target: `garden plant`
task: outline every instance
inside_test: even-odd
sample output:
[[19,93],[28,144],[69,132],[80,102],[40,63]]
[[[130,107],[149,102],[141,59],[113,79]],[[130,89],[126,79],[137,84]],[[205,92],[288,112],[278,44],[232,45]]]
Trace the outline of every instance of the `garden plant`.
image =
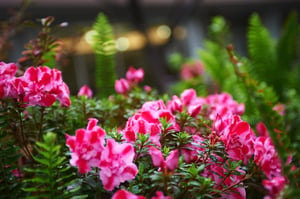
[[[108,79],[110,85],[112,80],[115,88],[102,94],[94,95],[89,85],[82,86],[75,97],[71,95],[68,86],[63,79],[64,74],[56,67],[55,60],[60,41],[50,33],[54,17],[47,17],[41,20],[42,29],[39,35],[25,46],[23,57],[15,62],[0,61],[0,198],[107,198],[120,199],[149,198],[153,199],[188,198],[222,198],[226,199],[259,198],[296,198],[300,193],[300,156],[299,79],[300,70],[299,53],[299,26],[297,16],[294,12],[288,18],[281,37],[275,42],[256,14],[252,15],[249,22],[248,39],[249,57],[242,57],[237,54],[227,35],[229,28],[225,20],[221,17],[214,18],[210,30],[210,38],[206,40],[204,49],[199,50],[200,61],[174,63],[180,66],[183,78],[171,94],[159,94],[155,89],[143,84],[144,70],[130,65],[121,79]],[[114,70],[113,51],[105,52],[104,38],[112,39],[110,26],[104,15],[99,15],[94,27],[98,33],[96,37],[99,46],[95,46],[97,57],[97,74]],[[106,82],[97,81],[98,93]],[[209,76],[210,80],[204,80],[204,75]],[[107,33],[109,37],[102,36]]]

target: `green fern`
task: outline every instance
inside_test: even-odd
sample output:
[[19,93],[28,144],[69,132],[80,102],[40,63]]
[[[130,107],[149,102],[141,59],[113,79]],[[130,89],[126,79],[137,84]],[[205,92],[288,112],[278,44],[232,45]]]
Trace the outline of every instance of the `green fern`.
[[293,12],[289,16],[286,21],[286,23],[283,29],[282,35],[278,41],[276,51],[277,49],[277,61],[278,69],[281,69],[280,72],[283,77],[285,77],[283,81],[291,88],[297,88],[300,82],[299,81],[298,75],[296,70],[297,70],[296,62],[295,61],[297,54],[296,49],[297,51],[297,43],[300,37],[299,38],[300,31],[300,27],[298,23],[298,17],[297,13]]
[[23,181],[29,185],[25,188],[22,189],[26,192],[29,192],[31,195],[26,198],[53,198],[51,199],[60,198],[85,198],[85,196],[76,196],[80,187],[79,183],[77,179],[75,179],[75,173],[71,172],[71,167],[67,165],[65,156],[61,156],[60,150],[61,146],[56,144],[56,134],[52,133],[48,133],[43,136],[45,142],[36,142],[36,149],[39,155],[33,156],[38,165],[34,168],[25,168],[24,170],[30,174],[30,173],[34,176],[31,178]]
[[250,18],[248,31],[247,35],[248,43],[248,51],[251,62],[253,67],[251,72],[253,77],[254,75],[260,80],[264,80],[268,84],[274,86],[275,88],[279,88],[278,79],[281,75],[276,64],[275,43],[266,27],[262,23],[258,14],[253,14]]
[[98,94],[99,97],[107,97],[114,93],[114,85],[116,77],[115,72],[115,65],[114,56],[116,51],[114,38],[113,37],[112,27],[104,14],[100,13],[97,18],[93,26],[93,30],[95,31],[93,47],[96,53],[96,58],[95,81]]

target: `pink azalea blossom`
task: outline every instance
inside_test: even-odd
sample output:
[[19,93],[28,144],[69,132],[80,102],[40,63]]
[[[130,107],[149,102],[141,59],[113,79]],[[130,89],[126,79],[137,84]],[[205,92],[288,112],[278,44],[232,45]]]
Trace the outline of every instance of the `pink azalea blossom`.
[[51,69],[45,66],[40,66],[38,67],[31,67],[26,70],[22,78],[28,85],[24,89],[25,93],[23,101],[28,103],[29,106],[33,106],[37,105],[42,106],[51,106],[56,100],[56,99],[60,101],[61,105],[66,107],[70,106],[71,102],[69,96],[70,92],[68,86],[63,82],[60,71],[56,69]]
[[181,153],[184,158],[184,160],[188,163],[195,162],[199,161],[199,151],[204,151],[204,149],[200,147],[205,145],[203,143],[204,139],[199,135],[194,135],[192,136],[193,140],[192,143],[187,144],[186,146],[181,149]]
[[[221,190],[224,186],[229,187],[236,183],[237,183],[243,179],[245,172],[238,167],[237,169],[236,167],[236,171],[240,173],[242,175],[237,175],[233,173],[229,176],[225,176],[226,169],[224,168],[224,164],[228,164],[228,162],[224,162],[219,156],[215,155],[215,156],[218,160],[219,163],[214,162],[209,159],[208,165],[203,172],[202,176],[209,178],[211,178],[215,183],[214,188]],[[233,187],[227,191],[222,193],[221,199],[246,199],[246,192],[245,188],[241,186],[242,187]]]
[[13,63],[8,63],[0,62],[0,98],[4,97],[2,96],[8,97],[9,90],[8,92],[7,89],[7,84],[11,82],[12,81],[14,81],[16,72],[17,70],[17,66]]
[[163,192],[159,191],[156,191],[156,196],[151,197],[151,199],[173,199],[169,196],[164,196]]
[[80,173],[84,173],[89,172],[92,166],[98,166],[100,162],[100,158],[103,150],[104,150],[105,135],[106,135],[105,131],[97,125],[98,119],[90,118],[86,129],[77,129],[75,136],[71,136],[66,133],[66,145],[68,145],[72,153],[70,163],[74,166],[78,167]]
[[126,79],[131,82],[133,83],[137,83],[143,80],[144,76],[144,70],[142,68],[136,69],[131,66],[130,66],[127,72],[126,73]]
[[86,85],[83,85],[80,89],[77,95],[78,96],[87,96],[88,98],[92,98],[93,94],[92,90]]
[[265,189],[269,191],[268,196],[264,197],[267,198],[272,199],[276,199],[277,197],[284,188],[284,187],[286,183],[286,179],[282,176],[277,176],[279,177],[275,177],[269,180],[270,179],[264,179],[262,183]]
[[273,107],[273,110],[277,112],[278,114],[282,116],[286,114],[285,113],[286,108],[284,104],[279,104],[281,103],[277,104]]
[[144,87],[144,91],[148,92],[148,93],[152,91],[152,88],[150,86],[146,85]]
[[229,115],[234,114],[241,115],[243,114],[245,109],[245,105],[243,103],[239,104],[235,101],[233,99],[231,95],[227,93],[223,93],[219,94],[215,94],[207,96],[205,104],[209,106],[208,110],[209,114],[208,118],[212,120],[215,120],[218,114],[219,115],[222,117],[223,117],[229,114]]
[[123,189],[118,190],[114,195],[113,195],[111,199],[145,199],[147,198],[143,196],[139,196],[132,193]]
[[238,115],[234,115],[223,119],[223,118],[220,117],[216,120],[220,120],[220,121],[215,122],[214,126],[217,131],[218,136],[219,135],[225,146],[225,149],[231,159],[236,160],[234,161],[242,160],[244,164],[246,164],[249,158],[253,155],[254,151],[254,147],[255,135],[250,126],[247,122],[241,120],[239,116]]
[[258,122],[256,125],[256,129],[258,133],[259,136],[264,137],[268,137],[269,135],[269,134],[268,130],[263,122]]
[[167,106],[167,107],[172,113],[181,112],[183,111],[183,104],[181,100],[178,96],[174,95],[172,98],[172,100],[168,101]]
[[183,104],[183,105],[187,106],[191,104],[197,97],[196,91],[193,89],[187,89],[185,90],[181,93],[180,98]]
[[188,80],[197,77],[201,76],[204,72],[204,68],[202,63],[200,61],[196,61],[193,63],[185,63],[182,67],[180,73],[180,75],[183,80]]
[[116,92],[120,94],[124,94],[128,93],[129,89],[130,91],[130,86],[128,80],[127,80],[123,78],[119,79],[121,80],[116,80],[115,83],[115,88]]
[[179,129],[178,125],[176,124],[175,117],[166,107],[162,100],[155,101],[151,101],[144,103],[142,107],[138,112],[128,119],[124,129],[122,131],[127,141],[131,142],[135,142],[138,133],[141,134],[150,134],[150,141],[157,146],[160,147],[160,139],[162,131],[162,125],[160,121],[163,118],[171,124],[173,124],[166,130],[168,131],[174,129],[174,130]]
[[157,167],[160,167],[163,171],[164,172],[171,171],[175,170],[178,166],[178,161],[179,155],[178,150],[174,150],[170,153],[166,159],[164,159],[162,152],[158,149],[152,146],[150,146],[149,149],[149,153],[152,159],[153,165]]
[[281,172],[282,174],[281,162],[279,158],[275,148],[270,137],[257,137],[254,144],[254,150],[255,148],[254,155],[254,159],[255,163],[259,166],[268,178],[271,179],[274,177],[278,176],[282,176]]
[[117,186],[119,186],[123,182],[134,179],[138,171],[137,166],[133,162],[134,157],[135,155],[134,148],[131,144],[127,143],[121,143],[123,144],[118,143],[113,139],[107,139],[107,145],[103,151],[102,150],[101,158],[99,166],[101,170],[100,173],[100,178],[102,182],[105,189],[109,191],[113,190]]

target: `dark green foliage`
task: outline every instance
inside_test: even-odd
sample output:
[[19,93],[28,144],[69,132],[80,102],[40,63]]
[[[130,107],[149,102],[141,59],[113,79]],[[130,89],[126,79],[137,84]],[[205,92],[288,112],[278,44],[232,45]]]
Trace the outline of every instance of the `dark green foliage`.
[[31,178],[24,180],[27,185],[23,190],[31,195],[26,198],[84,198],[86,197],[77,195],[80,188],[80,182],[76,178],[76,174],[72,172],[71,168],[67,163],[66,157],[61,155],[61,146],[56,144],[56,135],[53,133],[48,133],[43,136],[45,142],[36,142],[36,150],[38,154],[32,157],[37,163],[34,168],[30,167],[25,168],[25,170]]
[[113,36],[112,28],[109,22],[104,14],[100,13],[97,18],[93,26],[93,30],[95,31],[93,47],[96,53],[95,81],[98,94],[99,97],[107,97],[114,92],[114,84],[116,79],[115,70],[115,61],[114,56],[116,51],[115,46],[115,42]]
[[6,199],[7,198],[20,198],[21,195],[22,197],[21,187],[23,186],[21,181],[21,177],[16,176],[16,172],[14,175],[13,171],[14,169],[17,173],[20,172],[20,171],[18,167],[18,161],[21,156],[19,148],[10,141],[9,141],[8,137],[3,137],[3,133],[0,138],[0,192],[0,198]]

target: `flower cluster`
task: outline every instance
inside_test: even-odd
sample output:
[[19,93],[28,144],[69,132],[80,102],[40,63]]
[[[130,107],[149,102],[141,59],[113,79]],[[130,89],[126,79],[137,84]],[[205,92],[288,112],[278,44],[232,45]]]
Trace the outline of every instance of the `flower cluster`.
[[118,80],[116,80],[115,84],[115,88],[116,92],[120,94],[124,94],[124,95],[128,93],[131,89],[135,87],[137,84],[138,83],[143,80],[144,76],[144,72],[142,68],[138,69],[134,69],[131,65],[126,73],[126,79],[124,78],[122,78]]
[[91,170],[91,166],[92,167],[100,168],[100,178],[106,190],[112,190],[121,183],[134,178],[138,171],[136,165],[132,162],[135,154],[134,149],[132,145],[128,143],[119,144],[115,140],[111,139],[106,139],[106,147],[105,144],[105,138],[106,132],[102,128],[97,126],[97,120],[93,118],[90,118],[86,129],[78,129],[75,136],[66,135],[66,143],[69,147],[72,153],[72,157],[70,161],[71,164],[78,167],[80,173],[86,173]]
[[[246,190],[243,184],[251,176],[245,168],[248,164],[254,164],[265,176],[263,184],[271,197],[275,197],[283,188],[286,181],[282,174],[280,161],[265,127],[260,122],[257,128],[260,136],[256,136],[255,132],[246,121],[241,119],[244,109],[244,104],[240,104],[233,100],[232,96],[227,93],[215,94],[205,97],[198,97],[195,90],[187,89],[179,96],[174,95],[166,104],[161,100],[145,102],[140,109],[129,118],[123,129],[119,130],[121,138],[118,142],[111,138],[105,138],[107,133],[101,128],[96,126],[96,119],[90,119],[87,129],[78,129],[75,136],[67,136],[67,143],[72,153],[71,164],[78,167],[80,173],[86,173],[93,167],[100,168],[100,178],[106,190],[113,190],[126,181],[134,179],[139,171],[133,162],[137,163],[147,156],[151,158],[154,171],[152,179],[161,179],[167,187],[166,181],[172,176],[182,178],[178,173],[182,164],[204,166],[199,174],[200,178],[210,181],[214,189],[220,191],[220,198],[246,198]],[[112,198],[143,198],[143,196],[137,195],[120,188]],[[203,125],[200,128],[188,122],[182,126],[181,119],[187,115],[190,120]],[[176,140],[180,134],[186,134],[190,142],[183,142]],[[182,188],[191,189],[183,180],[179,180],[177,185]],[[141,136],[147,138],[144,145],[140,143]],[[203,120],[210,121],[211,126],[204,125]],[[163,192],[158,192],[157,198],[163,198]],[[145,150],[137,156],[137,149],[140,153],[143,146]],[[180,162],[180,156],[184,162]],[[174,196],[170,195],[165,198]]]
[[29,67],[22,76],[16,78],[17,66],[13,63],[7,64],[3,62],[0,62],[0,98],[12,98],[24,104],[24,106],[43,106],[48,107],[52,105],[56,100],[60,101],[61,105],[66,107],[70,106],[71,102],[69,96],[70,92],[68,86],[62,81],[61,71],[55,69],[51,69],[46,66]]

